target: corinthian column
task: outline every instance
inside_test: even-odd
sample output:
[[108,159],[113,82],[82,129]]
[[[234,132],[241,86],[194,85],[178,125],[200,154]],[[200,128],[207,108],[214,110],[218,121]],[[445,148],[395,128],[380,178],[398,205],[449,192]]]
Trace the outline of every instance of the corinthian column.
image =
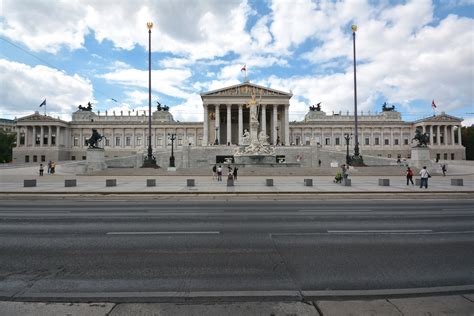
[[203,104],[204,110],[203,137],[202,146],[208,146],[209,142],[208,133],[209,135],[209,130],[208,111],[208,106],[207,104]]
[[230,144],[231,144],[231,104],[227,104],[227,116],[226,114],[227,118],[227,129],[226,134],[227,143]]
[[239,104],[238,107],[238,142],[240,146],[242,143],[243,125],[243,113],[242,104]]
[[261,106],[261,130],[266,136],[266,106],[267,105],[263,104]]

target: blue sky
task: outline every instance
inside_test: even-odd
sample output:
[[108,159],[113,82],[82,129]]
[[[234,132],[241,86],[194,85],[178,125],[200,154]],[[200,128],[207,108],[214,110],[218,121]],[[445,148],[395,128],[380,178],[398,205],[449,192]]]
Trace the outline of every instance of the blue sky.
[[353,112],[352,24],[358,24],[357,42],[358,109],[364,113],[380,111],[383,101],[395,106],[408,122],[434,114],[430,103],[435,100],[438,114],[442,111],[465,119],[464,125],[474,124],[473,92],[474,88],[474,0],[408,1],[322,1],[300,0],[265,1],[203,0],[141,1],[106,1],[78,0],[51,1],[2,0],[0,21],[0,118],[20,117],[34,112],[46,97],[48,114],[68,120],[79,104],[93,103],[94,110],[113,112],[141,111],[148,109],[148,36],[146,21],[153,21],[152,38],[152,101],[169,105],[176,120],[184,121],[202,121],[202,104],[199,93],[243,82],[242,66],[246,63],[250,82],[293,93],[290,109],[290,120],[301,120],[311,104],[322,102],[323,112]]

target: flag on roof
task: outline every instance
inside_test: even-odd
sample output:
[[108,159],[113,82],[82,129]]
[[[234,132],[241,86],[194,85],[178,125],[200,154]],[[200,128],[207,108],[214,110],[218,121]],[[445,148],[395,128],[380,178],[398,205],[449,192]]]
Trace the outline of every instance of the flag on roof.
[[246,71],[246,63],[241,69],[241,71]]
[[40,107],[44,106],[42,105],[46,106],[46,99],[44,99],[44,101],[38,106]]
[[435,109],[437,107],[433,98],[432,103],[432,108]]

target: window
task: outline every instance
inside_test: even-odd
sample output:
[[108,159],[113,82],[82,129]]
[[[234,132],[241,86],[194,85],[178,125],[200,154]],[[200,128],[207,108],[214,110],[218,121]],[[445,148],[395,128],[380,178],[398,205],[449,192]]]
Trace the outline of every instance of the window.
[[136,146],[141,146],[142,145],[142,141],[141,137],[137,136],[136,139]]
[[41,161],[44,162],[46,161],[45,155],[41,155]]
[[40,135],[36,135],[35,144],[38,145],[40,144]]
[[182,146],[182,136],[178,136],[177,145],[178,146]]
[[71,156],[71,160],[75,161],[76,160],[76,156]]
[[37,155],[33,155],[33,162],[37,162]]
[[455,154],[453,153],[451,153],[451,160],[455,160]]
[[448,160],[448,155],[449,154],[445,153],[444,152],[443,157],[444,160]]
[[131,146],[131,137],[130,136],[126,136],[126,140],[125,138],[126,144],[124,145],[128,146]]
[[380,142],[379,137],[375,137],[375,145],[380,145]]
[[105,146],[110,146],[110,140],[111,139],[107,138],[105,140]]
[[56,137],[57,136],[53,135],[51,137],[51,145],[56,145]]
[[29,155],[26,155],[25,158],[25,163],[29,163]]
[[335,145],[340,145],[340,139],[341,138],[337,137],[335,139]]
[[394,139],[394,145],[399,145],[399,139]]
[[82,160],[86,160],[86,156],[82,156]]
[[325,145],[331,145],[330,138],[325,138]]
[[87,140],[87,137],[83,137],[83,146],[87,146],[87,142],[86,144]]
[[390,154],[387,155],[388,158],[392,158],[392,155]]
[[74,147],[78,147],[78,140],[79,142],[78,137],[75,136],[73,139],[73,145]]
[[48,144],[48,137],[46,134],[43,138],[43,144],[46,145]]
[[406,137],[404,140],[404,144],[407,145],[409,144],[409,141]]
[[120,146],[121,140],[120,136],[116,136],[118,137],[115,137],[115,146]]
[[162,143],[162,139],[163,138],[159,137],[157,139],[157,146],[162,146],[163,144]]
[[365,145],[370,145],[370,139],[369,138],[365,138]]
[[385,145],[389,145],[389,139],[384,139],[384,143]]
[[438,152],[436,155],[436,160],[439,161],[440,159],[440,155]]
[[21,133],[20,136],[20,145],[25,145],[25,133]]

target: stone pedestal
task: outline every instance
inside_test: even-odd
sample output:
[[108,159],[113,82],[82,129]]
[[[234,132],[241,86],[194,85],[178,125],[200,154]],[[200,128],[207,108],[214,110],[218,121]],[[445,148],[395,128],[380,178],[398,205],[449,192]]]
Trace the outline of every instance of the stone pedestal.
[[85,169],[86,174],[92,174],[99,171],[106,170],[107,166],[105,162],[104,149],[100,148],[95,148],[91,149],[87,149],[86,170]]
[[411,151],[411,159],[412,165],[418,168],[422,168],[424,166],[428,166],[431,164],[430,159],[430,149],[427,147],[413,147]]

